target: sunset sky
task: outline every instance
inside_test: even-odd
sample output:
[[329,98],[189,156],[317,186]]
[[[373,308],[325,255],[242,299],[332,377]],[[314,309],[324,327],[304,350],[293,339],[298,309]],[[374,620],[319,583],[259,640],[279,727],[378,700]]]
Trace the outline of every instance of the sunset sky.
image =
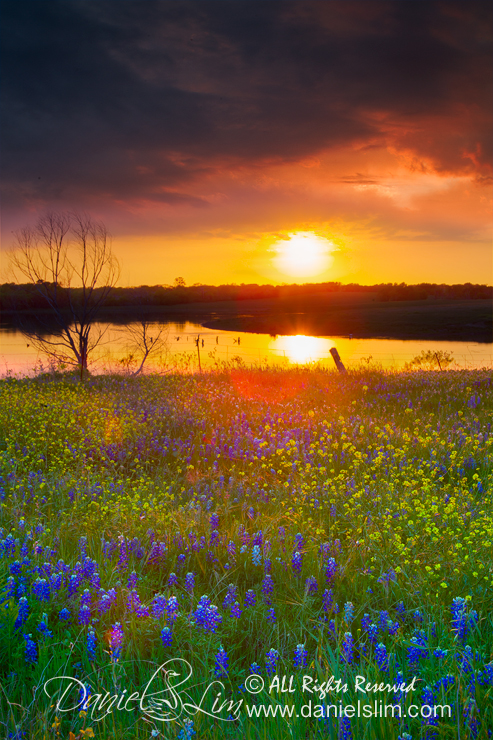
[[188,283],[295,282],[465,282],[492,283],[492,2],[415,0],[222,0],[189,2],[185,0],[2,0],[2,250],[12,243],[12,232],[48,209],[85,211],[106,223],[122,268],[121,285],[172,283],[178,275]]

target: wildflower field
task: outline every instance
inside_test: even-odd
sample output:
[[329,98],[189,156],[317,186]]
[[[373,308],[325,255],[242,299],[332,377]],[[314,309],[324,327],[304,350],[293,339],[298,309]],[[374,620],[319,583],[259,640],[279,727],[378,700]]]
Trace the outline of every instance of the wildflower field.
[[67,375],[0,381],[0,669],[0,736],[8,738],[201,738],[315,738],[393,740],[493,737],[493,583],[492,422],[493,380],[491,371],[402,372],[354,371],[346,376],[320,369],[229,369],[209,373],[142,377],[94,376],[81,383]]

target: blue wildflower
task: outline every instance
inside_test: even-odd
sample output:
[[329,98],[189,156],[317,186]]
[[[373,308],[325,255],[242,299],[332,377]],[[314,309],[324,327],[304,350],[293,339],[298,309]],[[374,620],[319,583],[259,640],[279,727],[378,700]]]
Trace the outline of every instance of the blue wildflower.
[[221,645],[219,650],[215,657],[215,674],[218,678],[227,676],[229,668],[228,665],[228,657],[226,652]]
[[294,551],[292,558],[292,568],[295,575],[299,576],[301,572],[303,560],[303,554],[298,551]]
[[351,633],[347,631],[344,635],[341,652],[341,656],[344,662],[350,665],[353,661],[354,641]]
[[254,591],[250,589],[246,592],[244,602],[246,608],[255,605],[256,601],[256,596]]
[[86,646],[87,652],[88,657],[90,661],[95,661],[96,657],[96,649],[97,641],[96,636],[94,630],[90,629],[88,633],[87,638]]
[[168,647],[172,644],[173,638],[172,632],[170,628],[168,627],[164,627],[161,632],[161,639],[163,643],[164,646],[168,646]]
[[344,606],[344,619],[347,624],[350,625],[354,619],[354,606],[352,602],[346,602]]
[[306,667],[307,663],[307,651],[305,648],[305,644],[298,644],[295,650],[294,657],[294,668]]
[[277,662],[279,658],[279,654],[277,650],[271,648],[266,654],[266,670],[268,675],[272,675],[276,673],[277,667]]
[[259,566],[261,563],[262,559],[262,555],[260,546],[256,545],[255,545],[252,550],[252,562],[255,566]]
[[379,669],[386,672],[389,668],[388,657],[386,646],[382,643],[379,643],[375,650],[375,655],[376,659]]
[[32,635],[30,634],[26,635],[25,633],[24,638],[26,640],[25,653],[25,661],[28,663],[37,663],[38,659],[38,654],[37,647],[36,643],[32,639]]

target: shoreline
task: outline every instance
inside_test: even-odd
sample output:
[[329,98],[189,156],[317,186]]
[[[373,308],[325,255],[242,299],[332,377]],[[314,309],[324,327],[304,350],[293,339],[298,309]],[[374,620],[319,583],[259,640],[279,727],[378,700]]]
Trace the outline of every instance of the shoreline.
[[[126,324],[139,321],[179,323],[192,322],[214,331],[227,331],[290,336],[302,335],[323,337],[340,336],[364,339],[390,339],[474,342],[487,344],[493,342],[493,305],[489,299],[464,300],[347,302],[329,301],[316,305],[303,301],[293,301],[290,306],[271,300],[234,301],[166,306],[139,306],[105,307],[97,320],[103,323]],[[0,326],[6,329],[20,330],[36,319],[40,330],[50,334],[54,327],[48,320],[49,313],[15,312],[3,311]]]

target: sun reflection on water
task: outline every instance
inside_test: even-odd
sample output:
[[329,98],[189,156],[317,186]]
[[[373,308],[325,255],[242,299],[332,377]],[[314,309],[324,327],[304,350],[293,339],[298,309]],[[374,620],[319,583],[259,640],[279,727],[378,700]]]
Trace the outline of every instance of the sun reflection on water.
[[294,336],[279,336],[270,342],[269,349],[277,354],[284,355],[291,363],[298,364],[304,364],[330,358],[330,349],[333,344],[328,338],[299,335]]

